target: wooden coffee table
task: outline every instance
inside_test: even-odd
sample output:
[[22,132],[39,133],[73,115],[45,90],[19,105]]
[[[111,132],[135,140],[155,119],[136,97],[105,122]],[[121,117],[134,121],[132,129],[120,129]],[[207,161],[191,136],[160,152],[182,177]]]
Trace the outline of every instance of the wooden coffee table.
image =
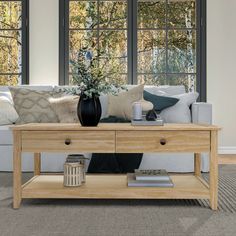
[[[27,124],[12,126],[14,137],[14,150],[13,161],[14,167],[13,190],[13,208],[19,208],[22,199],[29,198],[78,198],[85,199],[89,198],[94,199],[209,199],[211,208],[217,210],[218,170],[217,143],[218,126],[208,125],[186,124],[166,124],[163,126],[131,126],[131,124],[100,124],[96,127],[82,127],[77,124]],[[131,153],[176,152],[193,152],[194,156],[195,174],[182,174],[170,175],[174,184],[174,188],[132,187],[127,187],[127,180],[126,175],[109,175],[99,174],[87,175],[87,181],[85,185],[75,188],[63,187],[63,175],[41,175],[40,165],[40,152],[87,153],[95,152],[98,153]],[[21,156],[22,152],[30,152],[34,153],[34,177],[26,183],[22,185]],[[209,152],[210,166],[210,179],[209,184],[202,179],[201,174],[200,152]]]

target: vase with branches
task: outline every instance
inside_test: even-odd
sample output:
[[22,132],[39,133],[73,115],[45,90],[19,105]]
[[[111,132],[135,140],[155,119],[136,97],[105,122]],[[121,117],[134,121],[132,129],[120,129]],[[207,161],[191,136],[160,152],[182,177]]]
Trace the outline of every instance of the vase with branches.
[[[116,67],[104,74],[104,68],[101,68],[99,64],[99,57],[103,54],[100,52],[94,57],[92,53],[88,48],[84,47],[78,51],[78,57],[76,61],[72,61],[70,62],[72,70],[72,77],[70,82],[73,87],[65,89],[71,94],[75,94],[80,96],[77,111],[77,113],[82,126],[97,126],[100,120],[102,109],[101,111],[100,95],[110,93],[114,95],[118,93],[121,89],[125,89],[125,87],[120,85],[120,84],[112,79],[116,73]],[[106,59],[109,60],[109,58]]]

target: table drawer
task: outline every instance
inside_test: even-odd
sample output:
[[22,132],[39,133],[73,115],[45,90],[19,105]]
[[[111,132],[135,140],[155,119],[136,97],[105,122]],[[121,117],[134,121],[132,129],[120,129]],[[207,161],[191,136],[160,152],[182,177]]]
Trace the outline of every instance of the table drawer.
[[111,152],[109,153],[115,152],[115,131],[22,131],[22,151],[35,152],[86,152]]
[[116,137],[116,152],[121,153],[136,153],[169,152],[205,152],[209,151],[210,145],[210,131],[118,131]]

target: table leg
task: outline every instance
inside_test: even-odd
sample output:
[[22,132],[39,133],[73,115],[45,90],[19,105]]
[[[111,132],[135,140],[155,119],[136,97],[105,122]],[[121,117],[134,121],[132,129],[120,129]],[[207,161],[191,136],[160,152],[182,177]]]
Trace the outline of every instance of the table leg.
[[41,153],[34,153],[34,175],[40,175],[41,169]]
[[218,153],[217,146],[218,140],[217,131],[211,131],[211,141],[210,160],[210,205],[212,209],[213,210],[217,210],[218,204]]
[[199,153],[194,153],[194,168],[195,176],[199,176],[200,178],[201,174],[201,154]]
[[22,175],[21,162],[21,132],[19,131],[13,131],[13,140],[14,144],[13,151],[13,207],[14,209],[18,209],[20,206],[22,198],[22,193],[21,184],[22,180],[21,173]]

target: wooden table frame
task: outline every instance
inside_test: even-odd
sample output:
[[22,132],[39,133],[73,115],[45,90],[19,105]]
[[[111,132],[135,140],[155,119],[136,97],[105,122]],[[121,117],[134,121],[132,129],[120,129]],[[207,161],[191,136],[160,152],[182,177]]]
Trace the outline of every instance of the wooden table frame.
[[[210,200],[210,206],[212,210],[217,210],[218,192],[218,160],[217,149],[218,147],[217,138],[219,127],[210,125],[180,124],[167,124],[162,127],[154,126],[156,127],[145,126],[139,127],[128,124],[102,124],[97,127],[82,127],[77,124],[28,124],[24,125],[12,126],[14,140],[13,163],[13,208],[18,209],[23,198],[75,198],[130,199],[183,199],[202,198]],[[186,177],[179,175],[171,177],[176,186],[173,188],[128,188],[126,182],[126,176],[112,175],[107,179],[105,175],[88,176],[88,182],[85,186],[78,188],[67,188],[63,186],[62,177],[46,177],[41,175],[41,152],[98,152],[147,152],[148,149],[151,152],[194,152],[194,175]],[[34,152],[34,177],[22,186],[21,156],[22,152]],[[201,178],[201,152],[209,152],[210,176],[209,185]],[[164,138],[167,141],[166,145],[160,144],[159,140]],[[65,139],[72,141],[71,146],[65,143]],[[99,182],[95,180],[100,178]],[[191,188],[190,184],[194,184]]]

